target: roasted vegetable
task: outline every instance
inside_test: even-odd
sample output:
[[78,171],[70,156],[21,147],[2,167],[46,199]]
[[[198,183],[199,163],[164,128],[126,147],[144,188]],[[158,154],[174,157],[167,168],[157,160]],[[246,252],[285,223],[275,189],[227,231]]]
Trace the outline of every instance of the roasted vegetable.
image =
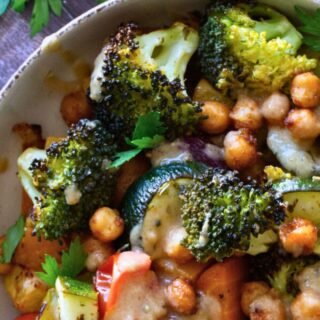
[[96,67],[92,77],[90,88],[90,96],[94,104],[95,116],[107,125],[110,130],[118,130],[120,137],[130,136],[138,117],[152,111],[156,111],[160,113],[162,121],[168,129],[166,137],[171,139],[182,134],[187,134],[193,132],[200,117],[201,108],[199,103],[193,102],[187,94],[184,85],[184,76],[188,62],[198,46],[199,37],[197,31],[182,23],[176,23],[169,28],[158,30],[145,34],[134,24],[128,24],[120,26],[116,34],[110,38],[106,46],[96,61]]
[[255,280],[265,280],[275,289],[281,294],[284,299],[291,300],[299,291],[299,286],[296,280],[298,275],[308,266],[315,264],[320,259],[315,256],[311,256],[295,258],[284,252],[277,245],[268,252],[250,258],[250,276]]
[[19,159],[19,163],[30,160],[30,153],[34,150],[35,158],[31,165],[30,170],[22,172],[21,180],[27,191],[30,189],[30,180],[33,186],[38,192],[28,192],[33,195],[41,194],[33,198],[35,207],[32,217],[37,235],[42,235],[48,239],[56,239],[71,231],[87,229],[90,216],[100,207],[109,205],[115,182],[115,171],[106,169],[116,150],[115,137],[104,128],[99,121],[81,120],[78,124],[71,126],[67,138],[51,145],[46,151],[46,157],[41,159],[36,158],[40,152],[36,149],[27,149],[28,157],[22,154]]
[[242,182],[235,171],[230,171],[217,168],[208,170],[199,178],[195,179],[193,183],[183,187],[180,196],[182,200],[181,212],[183,225],[186,231],[187,235],[182,244],[188,248],[198,260],[207,260],[211,258],[219,260],[232,255],[237,251],[245,252],[255,243],[255,253],[266,251],[265,237],[261,237],[265,232],[276,229],[283,220],[285,216],[281,199],[275,191],[268,185],[259,186],[255,181]]
[[294,217],[300,217],[312,221],[315,225],[320,226],[320,181],[315,180],[311,178],[301,178],[294,177],[290,178],[284,179],[274,182],[274,187],[278,192],[282,194],[283,198],[287,204],[287,215],[288,219],[292,219]]
[[247,261],[245,257],[234,257],[226,259],[222,262],[214,264],[202,273],[196,283],[198,289],[214,299],[219,301],[221,309],[219,319],[224,320],[238,320],[243,319],[240,303],[241,295],[241,289],[247,277],[248,271]]
[[168,182],[183,178],[188,178],[190,179],[199,175],[206,170],[207,166],[203,164],[195,162],[188,162],[186,163],[173,163],[153,168],[135,182],[129,189],[124,199],[121,212],[124,218],[127,229],[130,231],[136,226],[142,224],[146,212],[149,204],[153,198],[163,185]]
[[315,69],[317,64],[316,59],[309,59],[305,56],[296,55],[302,41],[302,37],[292,24],[283,15],[271,8],[262,4],[257,5],[239,4],[239,1],[229,0],[227,1],[215,1],[208,7],[208,19],[201,28],[200,33],[199,58],[202,72],[211,83],[224,92],[235,94],[236,90],[244,87],[257,92],[273,92],[286,86],[296,74]]
[[40,309],[42,301],[45,296],[48,289],[45,283],[40,280],[31,269],[23,268],[17,265],[11,269],[11,270],[4,278],[4,285],[8,293],[12,300],[14,305],[19,311],[23,313],[36,312]]

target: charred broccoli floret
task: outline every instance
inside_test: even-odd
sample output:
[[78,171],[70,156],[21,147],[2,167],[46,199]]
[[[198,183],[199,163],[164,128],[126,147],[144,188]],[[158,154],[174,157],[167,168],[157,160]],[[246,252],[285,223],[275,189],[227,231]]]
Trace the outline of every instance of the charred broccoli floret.
[[236,172],[218,168],[210,169],[201,177],[181,190],[182,207],[181,212],[183,225],[187,233],[183,243],[193,254],[199,260],[207,260],[211,258],[219,260],[232,255],[237,251],[246,252],[252,245],[252,241],[258,241],[254,245],[256,254],[266,250],[265,246],[270,240],[269,236],[258,237],[274,229],[283,221],[285,216],[281,199],[269,185],[260,186],[254,181],[243,183]]
[[279,247],[276,246],[269,251],[250,258],[250,272],[252,280],[263,280],[269,283],[270,286],[278,291],[284,299],[290,301],[296,296],[299,291],[299,285],[297,281],[298,275],[307,267],[313,265],[319,261],[319,257],[314,255],[296,258],[286,253]]
[[90,97],[93,102],[96,117],[108,126],[115,122],[122,125],[121,136],[130,136],[138,117],[152,111],[160,112],[161,120],[167,127],[167,138],[172,139],[177,136],[193,132],[200,117],[201,106],[198,102],[193,102],[187,94],[184,85],[184,76],[189,60],[197,48],[199,39],[197,31],[182,23],[175,23],[171,28],[158,30],[145,34],[134,24],[128,24],[120,26],[116,34],[110,38],[104,49],[97,59],[90,86]]
[[[115,181],[115,171],[106,170],[115,151],[116,146],[114,142],[115,138],[97,121],[82,120],[77,124],[71,127],[66,138],[50,146],[46,151],[46,156],[41,159],[37,159],[38,151],[34,149],[35,157],[30,166],[34,186],[40,193],[40,197],[36,197],[34,211],[32,215],[35,225],[35,233],[49,239],[54,239],[65,235],[71,231],[85,230],[88,225],[88,220],[98,207],[109,205]],[[26,170],[21,183],[28,185],[30,191],[30,180],[26,179]],[[27,150],[29,159],[32,158],[32,149]],[[23,154],[19,160],[23,162]]]
[[316,59],[309,59],[305,56],[297,55],[297,51],[302,44],[302,37],[295,27],[290,23],[286,17],[269,7],[261,4],[255,5],[242,4],[237,1],[216,1],[208,8],[208,17],[200,30],[199,58],[202,72],[211,83],[224,92],[229,94],[231,90],[237,90],[244,87],[257,92],[272,92],[285,87],[295,74],[313,70],[317,64]]

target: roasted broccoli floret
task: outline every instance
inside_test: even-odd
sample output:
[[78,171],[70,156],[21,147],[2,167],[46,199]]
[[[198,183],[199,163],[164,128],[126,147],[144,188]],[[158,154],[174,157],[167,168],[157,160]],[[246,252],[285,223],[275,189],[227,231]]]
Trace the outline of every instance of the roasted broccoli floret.
[[314,255],[296,258],[286,253],[280,247],[276,246],[268,252],[250,258],[250,275],[252,280],[263,281],[268,282],[270,286],[278,291],[285,300],[290,301],[296,296],[299,291],[299,285],[297,281],[298,276],[306,267],[314,265],[315,263],[319,261],[319,257]]
[[318,62],[314,59],[309,59],[305,56],[297,55],[297,51],[302,44],[302,37],[286,17],[269,7],[261,4],[253,5],[243,4],[230,0],[228,1],[214,1],[208,10],[208,17],[200,30],[200,41],[198,53],[202,72],[210,82],[225,93],[237,91],[242,88],[247,88],[258,93],[272,92],[285,87],[295,74],[315,69]]
[[161,120],[167,127],[167,138],[172,139],[180,135],[193,132],[200,117],[201,106],[198,102],[193,102],[187,94],[184,84],[184,76],[189,60],[197,48],[199,39],[197,31],[182,23],[176,23],[169,28],[143,34],[135,24],[128,24],[120,26],[116,34],[110,38],[104,49],[97,59],[90,86],[90,97],[93,102],[96,117],[108,126],[115,122],[122,125],[120,136],[131,136],[132,131],[138,117],[152,111],[160,112]]
[[109,205],[114,186],[116,173],[107,169],[110,160],[115,152],[116,144],[114,143],[115,137],[108,132],[98,121],[81,120],[78,124],[74,125],[69,129],[68,136],[64,139],[51,145],[46,151],[46,157],[41,159],[35,159],[30,166],[34,184],[40,192],[40,198],[35,199],[35,207],[32,215],[35,225],[35,233],[49,239],[54,239],[65,235],[71,231],[85,230],[88,226],[88,220],[98,207]]
[[181,193],[182,208],[181,212],[183,225],[186,231],[187,235],[182,244],[189,249],[198,260],[206,260],[213,258],[220,261],[224,258],[233,255],[236,251],[247,252],[254,244],[255,254],[266,250],[265,246],[270,243],[270,235],[260,236],[276,228],[284,219],[285,215],[281,199],[269,185],[260,186],[254,181],[243,183],[236,172],[217,168],[207,171],[203,176],[192,183],[182,188]]

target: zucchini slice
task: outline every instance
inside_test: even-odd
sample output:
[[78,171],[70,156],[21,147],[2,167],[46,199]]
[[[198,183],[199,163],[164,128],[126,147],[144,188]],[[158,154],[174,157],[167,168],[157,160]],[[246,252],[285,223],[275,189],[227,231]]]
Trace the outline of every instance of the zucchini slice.
[[320,181],[309,178],[302,179],[296,178],[291,179],[286,179],[278,182],[274,184],[274,188],[279,192],[282,193],[284,201],[287,203],[287,213],[288,217],[299,217],[307,219],[320,226]]
[[176,180],[164,183],[152,199],[147,208],[140,231],[140,241],[133,242],[135,239],[131,237],[131,244],[141,246],[146,253],[150,256],[152,260],[169,256],[177,256],[177,251],[181,251],[181,242],[187,235],[185,229],[183,228],[181,216],[181,208],[182,202],[179,196],[181,186],[192,183],[192,179],[188,178],[181,178]]
[[145,214],[149,204],[155,195],[165,183],[175,180],[185,178],[189,178],[191,179],[201,175],[208,167],[202,163],[194,162],[187,162],[183,163],[173,163],[153,168],[134,183],[129,189],[124,199],[121,212],[125,222],[126,227],[129,232],[136,226],[142,224]]

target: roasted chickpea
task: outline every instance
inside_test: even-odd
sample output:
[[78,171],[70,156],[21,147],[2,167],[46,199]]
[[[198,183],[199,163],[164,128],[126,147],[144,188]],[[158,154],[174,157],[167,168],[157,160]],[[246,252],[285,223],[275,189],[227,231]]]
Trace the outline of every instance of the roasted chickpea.
[[257,161],[258,157],[256,146],[256,139],[252,135],[247,129],[241,129],[237,131],[231,131],[227,133],[224,140],[224,144],[225,160],[227,164],[231,169],[240,170],[247,168],[252,165]]
[[60,111],[63,118],[67,125],[69,126],[76,123],[80,120],[86,118],[91,118],[92,114],[91,108],[87,101],[86,94],[82,91],[78,91],[69,94],[64,97],[61,103]]
[[[1,264],[0,262],[0,275],[5,275],[9,273],[12,267],[12,265],[8,263],[3,263]],[[1,256],[3,252],[2,251],[2,244],[5,239],[4,235],[3,237],[2,235],[0,238],[0,256]]]
[[88,255],[86,261],[86,267],[89,271],[94,272],[95,272],[100,265],[108,258],[113,254],[113,249],[111,245],[110,244],[106,244],[92,237],[87,237],[82,244],[82,245],[85,251]]
[[299,274],[295,276],[295,281],[298,285],[301,292],[306,292],[304,291],[312,290],[316,292],[316,293],[320,295],[320,288],[319,284],[320,280],[319,273],[320,275],[320,261],[316,262],[316,263],[306,266]]
[[195,311],[196,303],[196,295],[194,290],[189,283],[182,279],[178,278],[171,283],[168,287],[166,293],[168,303],[173,309],[175,311],[182,314],[188,315]]
[[124,229],[124,221],[120,216],[117,210],[106,207],[102,207],[97,210],[96,211],[91,218],[89,224],[90,224],[90,228],[94,236],[98,239],[103,242],[110,242],[116,239],[123,233]]
[[262,126],[263,120],[260,110],[257,103],[252,99],[244,95],[240,95],[238,99],[236,104],[230,114],[230,118],[234,121],[234,126],[238,129],[242,128],[246,128],[254,131],[258,129]]
[[290,107],[290,101],[288,97],[284,94],[280,92],[274,92],[267,98],[262,103],[260,108],[262,116],[268,121],[268,123],[275,125],[282,125],[284,120],[286,117],[289,111]]
[[320,295],[312,290],[308,290],[301,293],[295,298],[291,304],[290,308],[293,320],[313,320],[320,319]]
[[286,251],[292,254],[296,257],[303,255],[307,255],[312,253],[315,246],[318,238],[317,234],[318,232],[317,228],[311,221],[301,218],[296,217],[290,222],[282,224],[279,231],[280,240],[283,247]]
[[42,238],[40,239],[36,236],[32,236],[32,229],[28,228],[25,233],[17,248],[13,257],[13,262],[20,265],[33,270],[39,271],[43,270],[41,266],[45,259],[45,255],[49,255],[60,261],[62,251],[67,250],[67,244],[62,240],[54,240],[50,241]]
[[313,111],[306,109],[295,109],[290,111],[286,119],[285,120],[285,124],[292,134],[296,139],[312,139],[317,137],[320,133],[320,122],[317,116]]
[[44,298],[48,289],[45,283],[40,280],[31,269],[23,268],[19,266],[14,266],[8,274],[4,278],[4,283],[5,287],[15,306],[20,312],[25,313],[38,312],[41,306],[43,298]]
[[249,282],[244,284],[242,288],[241,303],[241,308],[245,315],[249,316],[250,308],[250,304],[257,298],[267,293],[270,289],[270,287],[264,282]]
[[252,301],[249,307],[249,316],[250,320],[286,320],[286,312],[284,304],[280,298],[279,298],[275,292],[271,291],[263,295],[258,296],[257,298]]
[[219,102],[211,101],[206,101],[202,108],[202,114],[208,118],[201,121],[200,128],[205,132],[209,134],[216,134],[223,133],[227,129],[230,124],[229,109],[226,105]]
[[292,99],[295,105],[302,108],[313,108],[320,104],[320,80],[317,76],[310,72],[299,74],[299,75],[295,76],[291,84],[291,88],[290,90]]

